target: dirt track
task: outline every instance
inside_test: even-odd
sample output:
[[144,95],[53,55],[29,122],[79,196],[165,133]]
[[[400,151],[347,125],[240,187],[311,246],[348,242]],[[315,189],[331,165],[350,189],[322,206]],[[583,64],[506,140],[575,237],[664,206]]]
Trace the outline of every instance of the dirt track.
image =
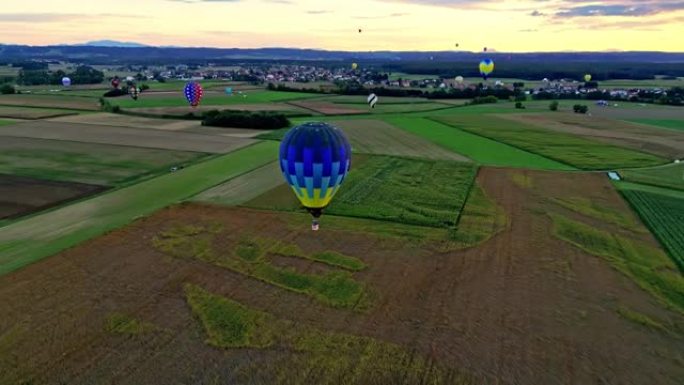
[[[552,237],[547,210],[552,208],[546,197],[586,197],[610,207],[627,210],[625,205],[603,176],[590,174],[515,171],[502,169],[482,169],[477,180],[505,210],[510,219],[510,227],[482,246],[464,251],[442,254],[407,243],[348,232],[325,230],[313,236],[307,228],[307,217],[287,214],[193,205],[177,206],[0,279],[0,300],[3,316],[0,320],[0,372],[9,373],[2,385],[17,379],[33,378],[35,383],[98,384],[102,383],[141,384],[198,383],[279,383],[274,377],[263,379],[294,352],[283,350],[236,349],[223,351],[205,346],[203,335],[183,299],[181,285],[191,282],[281,318],[324,330],[344,332],[394,342],[438,365],[466,370],[478,379],[477,384],[678,384],[684,375],[681,362],[684,340],[626,321],[614,311],[622,304],[660,320],[683,323],[683,316],[661,309],[655,300],[601,260]],[[375,294],[374,305],[367,314],[327,307],[309,299],[223,269],[195,261],[177,260],[159,253],[150,245],[153,237],[173,224],[210,223],[220,221],[231,240],[243,233],[290,240],[305,250],[333,249],[362,258],[371,267],[354,276],[368,284]],[[110,335],[103,330],[104,318],[114,311],[130,313],[163,329],[145,336],[127,337]],[[522,188],[511,180],[514,173],[528,174],[533,188]],[[636,237],[655,245],[649,234]]]
[[79,183],[74,183],[40,180],[31,178],[7,175],[0,174],[0,219],[15,218],[57,205],[61,203],[90,195],[102,191],[105,187]]

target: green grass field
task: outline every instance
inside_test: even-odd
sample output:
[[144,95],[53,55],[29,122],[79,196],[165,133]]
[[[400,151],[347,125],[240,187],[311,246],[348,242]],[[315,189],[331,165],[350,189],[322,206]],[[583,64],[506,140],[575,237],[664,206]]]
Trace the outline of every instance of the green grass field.
[[550,158],[581,169],[590,170],[653,166],[667,163],[666,159],[653,155],[599,142],[568,134],[536,128],[520,123],[485,115],[471,116],[440,117],[439,121],[475,134],[479,135]]
[[[205,94],[200,105],[215,105],[254,104],[272,102],[279,102],[315,98],[319,96],[315,94],[291,92],[277,92],[271,91],[260,90],[256,91],[245,91],[246,98],[239,95],[228,96],[221,94]],[[108,99],[112,105],[117,105],[123,108],[141,108],[189,106],[181,91],[170,95],[156,95],[152,94],[146,95],[144,94],[136,101],[128,97],[121,97]]]
[[102,144],[11,137],[0,141],[0,173],[25,176],[42,179],[77,182],[100,185],[111,186],[129,183],[136,179],[166,172],[173,166],[193,163],[207,154],[193,152],[175,151]]
[[621,190],[623,195],[637,212],[668,252],[677,266],[684,272],[684,199],[681,199],[652,192],[626,189]]
[[557,170],[573,170],[573,167],[558,162],[514,147],[437,122],[423,118],[405,117],[393,117],[383,119],[396,126],[471,159],[478,163],[486,165]]
[[15,121],[7,120],[0,119],[0,126],[10,125],[11,124],[16,123]]
[[668,129],[684,131],[684,120],[664,119],[631,119],[630,122],[639,123]]
[[665,166],[652,168],[643,169],[621,170],[620,174],[625,182],[630,182],[680,190],[684,190],[684,163],[677,164],[673,163]]
[[[326,214],[385,220],[399,223],[448,228],[455,225],[473,180],[475,167],[471,164],[461,162],[408,159],[383,156],[371,156],[367,158],[355,157],[351,173],[329,207],[325,209]],[[284,184],[244,204],[245,206],[282,210],[298,210],[300,206],[289,186]]]
[[226,155],[214,158],[179,171],[156,178],[56,210],[22,220],[0,228],[0,275],[6,274],[17,269],[102,234],[125,225],[136,219],[196,194],[204,190],[277,159],[277,142],[261,142]]

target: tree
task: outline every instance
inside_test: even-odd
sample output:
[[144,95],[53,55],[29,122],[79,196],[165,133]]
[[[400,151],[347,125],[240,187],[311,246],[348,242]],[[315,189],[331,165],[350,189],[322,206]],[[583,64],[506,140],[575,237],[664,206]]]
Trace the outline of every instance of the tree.
[[584,105],[577,104],[573,106],[573,110],[575,113],[586,114],[588,111],[588,106]]
[[525,109],[525,107],[522,102],[516,102],[515,104],[515,108],[518,109]]
[[552,111],[557,111],[559,107],[559,103],[558,101],[554,101],[550,103],[549,108]]
[[14,87],[12,85],[8,84],[3,84],[5,85],[0,86],[0,94],[4,94],[2,95],[9,94],[14,94],[16,91]]

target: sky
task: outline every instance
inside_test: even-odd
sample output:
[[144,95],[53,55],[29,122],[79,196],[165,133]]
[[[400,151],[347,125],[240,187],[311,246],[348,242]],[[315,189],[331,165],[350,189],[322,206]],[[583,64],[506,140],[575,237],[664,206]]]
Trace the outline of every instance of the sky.
[[94,40],[110,39],[159,46],[222,47],[256,48],[261,47],[287,47],[358,51],[389,50],[481,51],[484,47],[501,52],[562,51],[627,51],[636,50],[684,52],[684,0],[384,0],[2,0],[0,11],[0,43],[37,45],[76,44]]

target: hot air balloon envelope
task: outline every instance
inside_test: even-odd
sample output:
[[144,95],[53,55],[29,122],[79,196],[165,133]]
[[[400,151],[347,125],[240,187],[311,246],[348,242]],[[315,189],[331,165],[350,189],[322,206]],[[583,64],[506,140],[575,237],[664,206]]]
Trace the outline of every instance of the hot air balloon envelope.
[[456,82],[459,83],[463,83],[464,79],[463,76],[457,76],[455,79]]
[[356,70],[358,68],[358,64],[356,63],[352,63],[351,68],[353,69],[351,70]]
[[590,82],[592,79],[592,75],[588,74],[587,73],[584,77],[585,82]]
[[[279,155],[281,170],[285,180],[291,187],[302,205],[316,218],[320,216],[323,210],[330,202],[344,180],[350,168],[351,162],[351,147],[342,130],[326,123],[312,122],[296,126],[289,130],[281,143]],[[313,225],[318,225],[316,220]]]
[[233,94],[233,90],[232,87],[226,87],[225,89],[225,93],[228,95],[232,95]]
[[64,77],[63,76],[62,81],[63,86],[67,87],[71,86],[71,79],[68,77]]
[[485,59],[480,62],[479,66],[479,70],[482,77],[486,80],[489,74],[491,74],[494,70],[494,62],[490,59]]
[[186,84],[184,90],[184,94],[187,100],[192,107],[197,107],[199,104],[203,95],[203,90],[200,84],[196,82],[190,82]]

